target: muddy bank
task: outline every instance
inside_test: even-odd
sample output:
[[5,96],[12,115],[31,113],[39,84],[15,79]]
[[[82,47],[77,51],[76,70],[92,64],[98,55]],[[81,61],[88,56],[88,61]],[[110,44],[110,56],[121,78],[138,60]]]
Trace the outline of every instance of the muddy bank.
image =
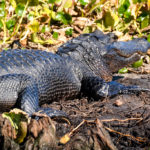
[[[17,144],[14,139],[16,138],[16,134],[13,127],[12,127],[7,119],[3,119],[0,115],[0,145],[2,149],[17,149],[15,150],[24,149],[28,150],[32,149],[36,150],[39,149],[43,150],[48,149],[62,149],[69,150],[74,149],[79,150],[83,149],[90,150],[112,149],[127,150],[131,150],[146,149],[150,148],[150,93],[146,92],[143,92],[139,94],[125,95],[119,95],[112,98],[107,98],[102,100],[96,101],[89,99],[85,98],[65,101],[58,102],[54,102],[49,105],[43,105],[47,107],[47,106],[65,111],[70,117],[71,124],[67,123],[67,121],[61,122],[56,121],[49,119],[46,117],[41,117],[38,121],[33,118],[27,126],[27,136],[21,144]],[[150,88],[150,79],[149,75],[124,74],[124,78],[119,78],[118,81],[124,84],[129,85],[139,85],[144,88]],[[75,130],[71,135],[70,133],[70,139],[68,143],[64,144],[60,142],[61,137],[75,129],[80,123],[84,123]],[[116,74],[114,79],[118,78]],[[86,120],[83,122],[81,121]]]

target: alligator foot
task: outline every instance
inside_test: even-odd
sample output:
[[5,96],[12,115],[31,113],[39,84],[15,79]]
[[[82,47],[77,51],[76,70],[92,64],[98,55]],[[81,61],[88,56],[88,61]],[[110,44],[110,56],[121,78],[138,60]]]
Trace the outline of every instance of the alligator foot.
[[49,117],[59,121],[64,121],[68,122],[69,120],[69,119],[68,115],[64,112],[60,110],[56,110],[51,108],[39,108],[38,112],[33,114],[32,116],[37,120],[41,117],[44,117],[42,116],[47,115]]

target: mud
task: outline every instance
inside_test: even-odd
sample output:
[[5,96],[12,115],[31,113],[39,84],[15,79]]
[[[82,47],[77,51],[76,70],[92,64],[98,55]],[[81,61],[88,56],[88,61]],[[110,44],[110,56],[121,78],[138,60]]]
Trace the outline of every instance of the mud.
[[[72,100],[58,102],[54,102],[49,105],[45,105],[42,107],[50,107],[62,110],[66,112],[69,116],[71,125],[65,119],[61,121],[52,120],[46,117],[41,117],[38,121],[32,118],[28,127],[28,132],[26,137],[23,143],[19,144],[15,141],[16,136],[13,128],[8,120],[4,119],[0,116],[0,145],[2,149],[24,149],[28,150],[32,149],[36,150],[38,149],[45,150],[49,149],[80,150],[100,150],[107,149],[116,150],[114,149],[123,150],[145,150],[150,148],[150,92],[141,92],[141,93],[129,95],[119,95],[114,97],[96,101],[92,99],[84,98]],[[121,77],[116,74],[113,79],[118,79],[119,82],[128,85],[138,85],[144,88],[150,88],[150,79],[149,75],[126,74]],[[80,123],[84,123],[76,129],[71,135],[70,133],[70,139],[66,144],[62,144],[59,139],[67,133],[69,133],[79,125]]]

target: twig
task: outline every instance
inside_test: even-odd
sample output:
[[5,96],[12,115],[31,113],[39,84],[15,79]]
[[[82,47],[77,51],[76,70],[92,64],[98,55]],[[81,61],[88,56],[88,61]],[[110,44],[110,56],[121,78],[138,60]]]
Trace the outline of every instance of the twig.
[[111,150],[117,150],[117,148],[113,143],[109,134],[105,129],[105,128],[102,123],[99,119],[96,119],[95,122],[97,126],[97,130],[98,132],[97,133],[100,137],[105,147],[107,147]]
[[103,127],[106,129],[110,132],[113,132],[118,134],[122,136],[129,137],[134,140],[135,140],[139,142],[146,142],[148,140],[146,138],[136,137],[133,136],[129,134],[124,134],[120,132],[114,130],[107,127]]
[[131,120],[140,120],[140,121],[144,118],[130,118],[121,120],[119,119],[114,119],[116,118],[112,119],[100,120],[103,122],[112,122],[112,121],[125,122]]

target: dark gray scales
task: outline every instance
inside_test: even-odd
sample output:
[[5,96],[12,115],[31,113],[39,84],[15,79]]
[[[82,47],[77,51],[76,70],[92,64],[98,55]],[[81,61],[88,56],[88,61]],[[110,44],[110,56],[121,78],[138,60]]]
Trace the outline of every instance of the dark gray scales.
[[[7,51],[3,51],[0,56],[0,72],[1,76],[0,77],[0,103],[1,107],[0,111],[5,111],[15,106],[20,106],[24,110],[31,115],[33,112],[40,110],[38,106],[45,103],[49,103],[53,101],[57,101],[61,99],[71,98],[76,96],[79,92],[81,83],[79,81],[77,76],[70,68],[69,64],[65,61],[59,56],[54,54],[42,51],[30,50],[9,50]],[[61,112],[60,113],[61,116]]]
[[129,94],[135,92],[145,91],[149,91],[149,89],[143,89],[139,87],[133,86],[125,86],[116,82],[111,81],[112,77],[112,73],[123,67],[127,66],[140,59],[141,53],[146,53],[149,48],[150,48],[150,44],[144,39],[138,39],[126,42],[119,42],[114,34],[104,34],[99,31],[95,31],[94,33],[82,35],[66,43],[59,48],[57,54],[51,54],[53,53],[37,50],[19,50],[21,49],[2,51],[0,54],[0,104],[1,106],[0,111],[2,112],[10,109],[14,107],[19,107],[30,115],[37,111],[42,110],[51,117],[56,116],[65,116],[64,112],[51,109],[41,108],[39,106],[45,103],[50,103],[53,101],[57,101],[61,100],[72,99],[76,97],[82,93],[85,95],[90,96],[96,99],[99,99],[103,97],[112,96],[123,93]]

